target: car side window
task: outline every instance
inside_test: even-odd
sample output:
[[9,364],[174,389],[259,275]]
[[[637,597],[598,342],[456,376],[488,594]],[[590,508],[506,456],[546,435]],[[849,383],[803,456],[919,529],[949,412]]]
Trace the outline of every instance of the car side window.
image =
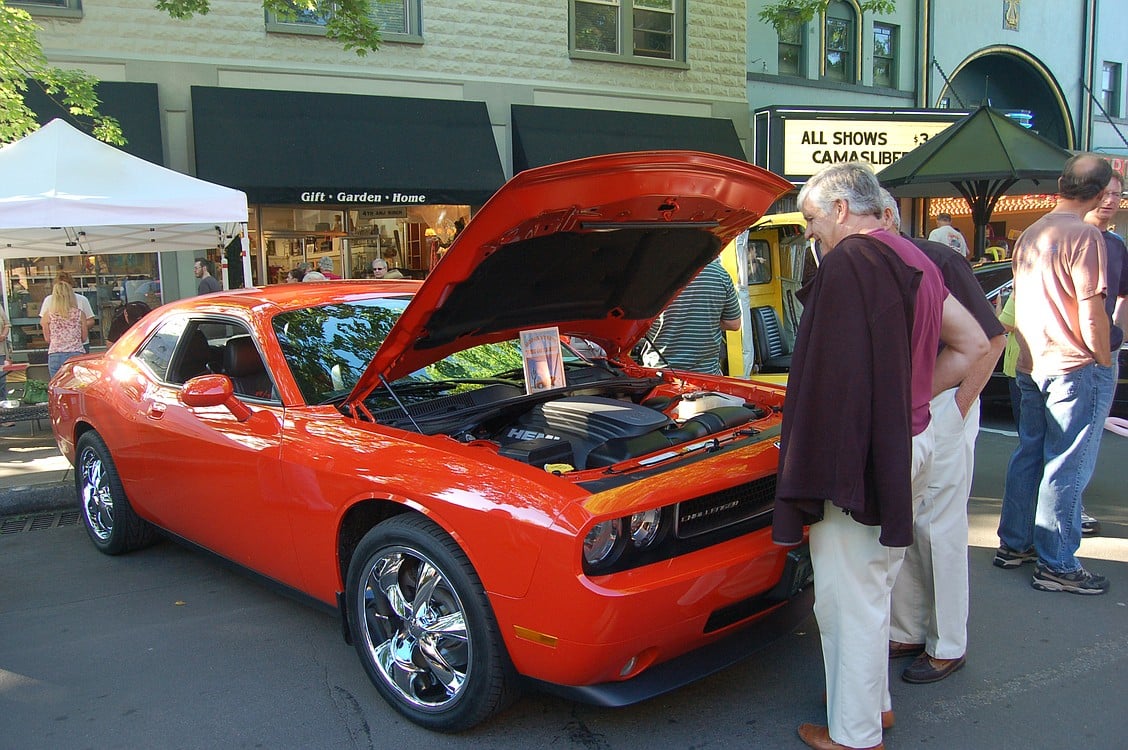
[[235,395],[243,397],[266,400],[278,400],[272,378],[250,331],[244,324],[227,319],[213,318],[190,319],[182,332],[180,343],[169,370],[169,382],[180,384],[200,375],[215,373],[227,375],[231,379]]
[[187,321],[183,319],[173,319],[160,326],[157,330],[135,355],[135,358],[145,365],[159,381],[166,381],[169,372],[169,368]]

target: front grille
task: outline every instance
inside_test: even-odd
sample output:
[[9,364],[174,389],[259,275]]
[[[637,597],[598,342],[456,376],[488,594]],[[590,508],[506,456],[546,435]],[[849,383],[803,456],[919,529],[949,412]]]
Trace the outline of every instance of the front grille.
[[774,500],[777,476],[773,475],[680,503],[677,508],[674,531],[677,538],[687,539],[734,525],[771,511]]

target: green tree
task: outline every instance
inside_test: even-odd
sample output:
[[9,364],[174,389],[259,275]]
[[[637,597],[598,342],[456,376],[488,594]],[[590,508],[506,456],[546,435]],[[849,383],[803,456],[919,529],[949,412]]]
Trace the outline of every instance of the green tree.
[[[761,21],[773,26],[778,33],[793,25],[800,25],[808,22],[824,12],[830,0],[777,0],[767,4],[759,11],[758,16]],[[870,12],[880,14],[889,14],[895,11],[896,0],[859,0],[858,4],[862,12]]]
[[23,99],[30,83],[40,87],[81,122],[85,122],[94,136],[106,142],[118,145],[125,143],[119,123],[115,119],[101,115],[98,111],[99,100],[95,92],[96,78],[82,72],[62,69],[49,64],[36,35],[39,28],[26,11],[8,6],[0,0],[0,143],[7,143],[23,137],[39,127],[33,113]]

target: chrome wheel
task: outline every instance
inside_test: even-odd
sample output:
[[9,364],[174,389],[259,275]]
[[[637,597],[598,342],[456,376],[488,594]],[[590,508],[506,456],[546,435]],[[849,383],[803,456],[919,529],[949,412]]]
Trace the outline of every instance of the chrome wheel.
[[157,537],[156,529],[135,514],[126,495],[109,450],[97,432],[89,431],[81,435],[77,441],[74,479],[84,525],[93,544],[104,554],[116,555],[143,548],[153,543]]
[[518,677],[509,658],[484,586],[460,545],[444,530],[422,515],[406,512],[394,516],[369,529],[352,552],[346,579],[345,616],[354,648],[377,691],[398,712],[421,727],[444,732],[460,732],[482,722],[509,704],[521,692]]
[[79,458],[80,496],[81,507],[90,533],[102,542],[108,541],[113,531],[114,517],[114,500],[105,465],[97,451],[92,447],[86,447],[81,453]]
[[473,645],[468,632],[465,610],[459,596],[443,571],[418,550],[398,545],[386,548],[371,560],[364,574],[363,588],[359,592],[364,619],[363,638],[381,678],[410,706],[423,712],[442,711],[458,701],[470,676]]

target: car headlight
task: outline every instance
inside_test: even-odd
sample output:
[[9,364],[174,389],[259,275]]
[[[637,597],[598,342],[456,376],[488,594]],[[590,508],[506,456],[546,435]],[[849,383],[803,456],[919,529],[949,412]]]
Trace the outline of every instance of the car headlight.
[[583,550],[585,562],[591,566],[597,566],[612,559],[619,547],[619,541],[622,536],[622,519],[614,519],[595,524],[589,531],[584,539]]
[[653,509],[633,514],[630,518],[630,538],[636,548],[643,549],[651,545],[657,537],[662,517],[660,509]]

